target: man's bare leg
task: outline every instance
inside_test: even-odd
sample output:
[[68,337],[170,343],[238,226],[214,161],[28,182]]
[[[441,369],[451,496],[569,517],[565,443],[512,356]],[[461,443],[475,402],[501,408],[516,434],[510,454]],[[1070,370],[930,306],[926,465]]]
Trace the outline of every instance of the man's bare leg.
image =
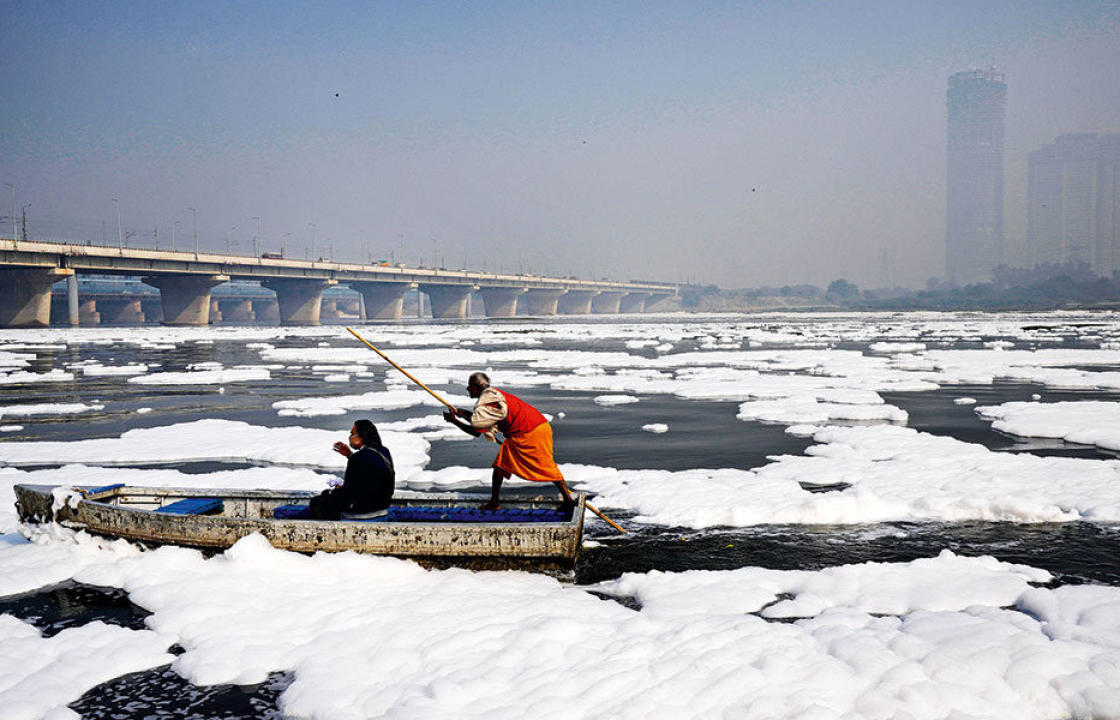
[[482,506],[482,510],[496,510],[500,509],[500,490],[504,479],[505,473],[500,468],[493,468],[492,479],[492,489],[490,501]]
[[559,490],[565,502],[570,503],[574,503],[573,498],[565,482],[562,480],[560,481],[554,481],[553,483]]
[[562,480],[553,483],[559,490],[563,498],[561,505],[561,509],[565,512],[569,512],[575,508],[575,502],[565,482]]

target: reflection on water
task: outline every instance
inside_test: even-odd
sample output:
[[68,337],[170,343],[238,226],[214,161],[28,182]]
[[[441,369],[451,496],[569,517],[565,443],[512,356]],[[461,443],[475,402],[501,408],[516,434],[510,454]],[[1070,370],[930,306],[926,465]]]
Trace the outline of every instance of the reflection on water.
[[576,581],[580,584],[590,584],[617,577],[624,572],[707,570],[727,570],[748,566],[787,570],[808,569],[871,562],[903,562],[934,556],[947,548],[960,555],[989,555],[1003,561],[1032,566],[1050,571],[1058,584],[1095,583],[1120,586],[1120,525],[1105,526],[1080,522],[1026,525],[1011,523],[968,522],[964,523],[893,523],[859,526],[764,526],[747,529],[707,530],[637,528],[626,538],[604,532],[596,534],[597,547],[587,548],[581,556]]
[[[1073,523],[1034,525],[970,522],[962,523],[891,523],[860,526],[767,526],[703,531],[631,525],[632,534],[621,536],[597,522],[588,531],[593,544],[583,552],[575,581],[589,585],[628,572],[736,569],[745,565],[781,569],[810,569],[864,562],[902,562],[935,555],[947,548],[964,555],[986,555],[1049,570],[1057,582],[1120,585],[1120,526]],[[802,454],[812,441],[787,434],[783,426],[736,420],[737,402],[692,402],[669,396],[640,396],[637,403],[602,408],[592,401],[598,393],[558,391],[539,384],[514,391],[553,416],[558,461],[624,469],[757,468],[773,455]],[[274,371],[272,381],[210,386],[161,386],[132,384],[118,377],[77,377],[73,382],[0,387],[0,404],[101,402],[106,409],[75,418],[43,417],[19,418],[22,431],[0,435],[0,441],[75,439],[118,436],[126,430],[215,417],[269,426],[295,425],[336,430],[343,434],[357,414],[384,423],[437,412],[431,408],[366,412],[315,418],[279,417],[271,406],[275,400],[359,393],[384,388],[384,366],[370,360],[378,376],[345,384],[326,383],[308,368]],[[278,673],[256,688],[194,687],[166,667],[124,677],[94,688],[72,707],[85,718],[277,718],[276,697],[291,683],[291,676]],[[975,414],[975,406],[1029,399],[1037,393],[1047,402],[1066,400],[1120,400],[1119,393],[1050,390],[1036,385],[998,382],[991,385],[953,386],[930,392],[882,393],[884,400],[909,412],[909,427],[1002,451],[1098,458],[1112,457],[1099,449],[1052,441],[1030,443],[1000,434]],[[27,595],[0,599],[0,610],[32,623],[48,635],[95,620],[142,629],[147,612],[131,604],[124,592],[69,583]],[[82,345],[41,353],[31,369],[41,372],[89,359],[116,366],[132,363],[158,364],[163,371],[181,371],[194,363],[261,364],[258,353],[241,342],[217,339],[213,344],[186,343],[167,349],[143,349],[127,345]],[[478,469],[479,489],[486,487],[495,448],[482,442],[433,442],[429,469],[461,465]],[[206,462],[183,464],[185,473],[248,467],[244,462]],[[542,325],[532,332],[546,350],[570,350]],[[619,340],[589,340],[580,350],[627,351]],[[277,346],[315,346],[323,337],[275,340]],[[656,436],[640,429],[650,423],[666,423],[670,432]],[[930,347],[984,347],[978,340],[964,343],[929,343]],[[433,389],[461,397],[462,381]],[[500,386],[502,368],[529,370],[524,364],[498,367],[491,373]],[[977,405],[956,405],[954,398],[975,397]],[[1083,346],[1076,338],[1047,347]],[[806,488],[816,492],[835,492],[842,486]],[[836,347],[863,350],[867,344],[844,343]],[[647,348],[629,351],[653,358],[657,353]],[[342,347],[348,340],[330,339]],[[623,521],[626,513],[610,513]]]
[[50,637],[67,628],[81,626],[93,621],[100,621],[133,629],[144,629],[144,619],[151,613],[131,603],[126,592],[116,588],[95,587],[71,581],[30,593],[0,598],[0,614],[9,614],[37,627],[45,637]]
[[207,720],[220,718],[231,720],[277,720],[283,716],[277,705],[277,697],[292,683],[293,677],[287,673],[273,673],[265,683],[252,686],[219,685],[213,686],[195,686],[180,677],[167,666],[149,671],[127,675],[93,688],[69,706],[85,720],[124,720],[174,718],[178,720]]

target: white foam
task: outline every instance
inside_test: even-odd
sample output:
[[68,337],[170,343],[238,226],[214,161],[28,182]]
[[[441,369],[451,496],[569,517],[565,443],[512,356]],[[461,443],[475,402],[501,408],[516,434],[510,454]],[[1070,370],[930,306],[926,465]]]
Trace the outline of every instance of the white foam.
[[135,384],[154,385],[206,385],[239,382],[268,381],[271,376],[267,369],[257,367],[247,368],[204,370],[181,372],[161,372],[131,377],[127,381]]
[[79,368],[83,375],[92,377],[109,376],[130,376],[143,374],[148,371],[149,366],[145,364],[130,364],[122,366],[84,365]]
[[74,380],[74,374],[57,369],[53,369],[44,373],[36,373],[24,371],[17,371],[4,373],[0,373],[0,385],[11,384],[34,384],[46,382],[65,382]]
[[1033,568],[948,553],[903,564],[873,563],[814,571],[739,570],[630,574],[590,590],[638,598],[639,612],[538,575],[425,570],[405,561],[345,554],[308,556],[274,550],[255,535],[208,561],[197,552],[169,547],[86,566],[74,575],[81,582],[127,589],[132,600],[151,611],[149,628],[185,648],[171,667],[194,684],[253,684],[280,670],[294,672],[294,682],[280,697],[281,710],[288,716],[510,718],[905,717],[922,720],[956,717],[1000,718],[1113,717],[1115,707],[1115,613],[1120,607],[1120,589],[1031,588],[1049,575]]
[[47,415],[75,415],[104,409],[104,405],[95,403],[91,404],[79,403],[35,403],[31,404],[0,406],[0,418],[7,416],[16,417],[25,417]]
[[631,395],[601,395],[594,398],[595,403],[602,406],[613,406],[636,403],[639,402],[639,398]]
[[[992,452],[985,447],[891,425],[866,426],[817,428],[812,438],[817,442],[804,456],[785,455],[754,471],[730,469],[677,471],[647,470],[618,470],[570,465],[561,466],[570,485],[598,493],[597,506],[627,509],[638,514],[634,521],[697,528],[778,523],[847,524],[898,521],[949,521],[982,520],[1022,522],[1059,522],[1077,520],[1120,521],[1120,462]],[[814,494],[802,488],[802,484],[813,486],[850,485],[846,489]]]
[[[400,409],[421,406],[442,406],[437,400],[427,393],[419,390],[405,389],[392,389],[383,391],[373,391],[358,395],[308,397],[274,402],[272,406],[282,416],[308,417],[340,415],[357,410],[381,410]],[[473,402],[469,401],[463,407],[471,407]]]
[[175,657],[166,652],[169,645],[168,638],[147,630],[132,630],[96,621],[77,627],[67,628],[52,637],[43,638],[37,629],[9,615],[0,615],[0,706],[4,718],[34,720],[45,717],[57,710],[65,710],[66,704],[75,701],[88,689],[116,677],[170,663]]
[[650,433],[659,434],[667,432],[669,428],[667,424],[659,423],[650,423],[642,426],[642,430]]
[[993,428],[1006,433],[1022,437],[1058,438],[1072,443],[1094,445],[1111,450],[1120,450],[1120,403],[1104,401],[1073,401],[1049,403],[1027,402],[1010,402],[995,406],[984,406],[976,408],[976,412],[982,417],[993,422]]
[[[333,443],[345,440],[346,430],[335,431],[295,427],[263,427],[237,421],[208,419],[172,425],[128,430],[118,438],[102,438],[66,441],[6,442],[3,463],[15,466],[29,466],[72,462],[94,464],[168,464],[195,461],[239,461],[338,469],[344,467],[346,461],[332,450]],[[404,478],[427,463],[428,442],[420,436],[389,431],[383,434],[382,440],[392,453],[398,477]]]

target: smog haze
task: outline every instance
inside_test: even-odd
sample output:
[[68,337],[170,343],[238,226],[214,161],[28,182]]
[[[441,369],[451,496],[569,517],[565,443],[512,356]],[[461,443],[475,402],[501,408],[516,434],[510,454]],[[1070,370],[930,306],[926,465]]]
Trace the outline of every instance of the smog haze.
[[[946,84],[950,74],[993,66],[1006,75],[1005,258],[1020,260],[1026,231],[1027,154],[1064,133],[1120,133],[1120,4],[1114,2],[572,3],[35,3],[16,0],[0,5],[0,74],[5,108],[0,118],[0,181],[11,184],[31,235],[100,243],[104,226],[115,241],[117,204],[132,244],[167,246],[174,225],[179,247],[189,244],[195,207],[202,247],[250,253],[259,221],[265,251],[286,245],[290,257],[305,257],[314,233],[317,255],[592,278],[649,279],[742,287],[851,280],[863,286],[918,285],[945,272]],[[0,195],[0,215],[8,215],[9,198]]]

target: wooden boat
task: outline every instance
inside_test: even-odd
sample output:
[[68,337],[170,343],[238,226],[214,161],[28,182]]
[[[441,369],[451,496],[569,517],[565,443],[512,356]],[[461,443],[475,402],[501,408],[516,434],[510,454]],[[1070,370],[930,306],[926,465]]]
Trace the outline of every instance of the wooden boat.
[[304,491],[275,491],[260,489],[158,488],[117,485],[98,488],[39,485],[15,485],[18,514],[24,522],[53,522],[101,535],[152,544],[172,544],[208,550],[223,550],[251,533],[260,533],[276,548],[301,552],[349,550],[408,558],[430,567],[460,566],[475,569],[522,569],[559,574],[573,571],[581,546],[585,494],[577,493],[575,510],[565,512],[556,499],[540,497],[504,499],[501,511],[482,511],[477,508],[489,498],[478,494],[397,492],[387,516],[374,519],[327,521],[275,517],[282,506],[305,505],[315,493]]

